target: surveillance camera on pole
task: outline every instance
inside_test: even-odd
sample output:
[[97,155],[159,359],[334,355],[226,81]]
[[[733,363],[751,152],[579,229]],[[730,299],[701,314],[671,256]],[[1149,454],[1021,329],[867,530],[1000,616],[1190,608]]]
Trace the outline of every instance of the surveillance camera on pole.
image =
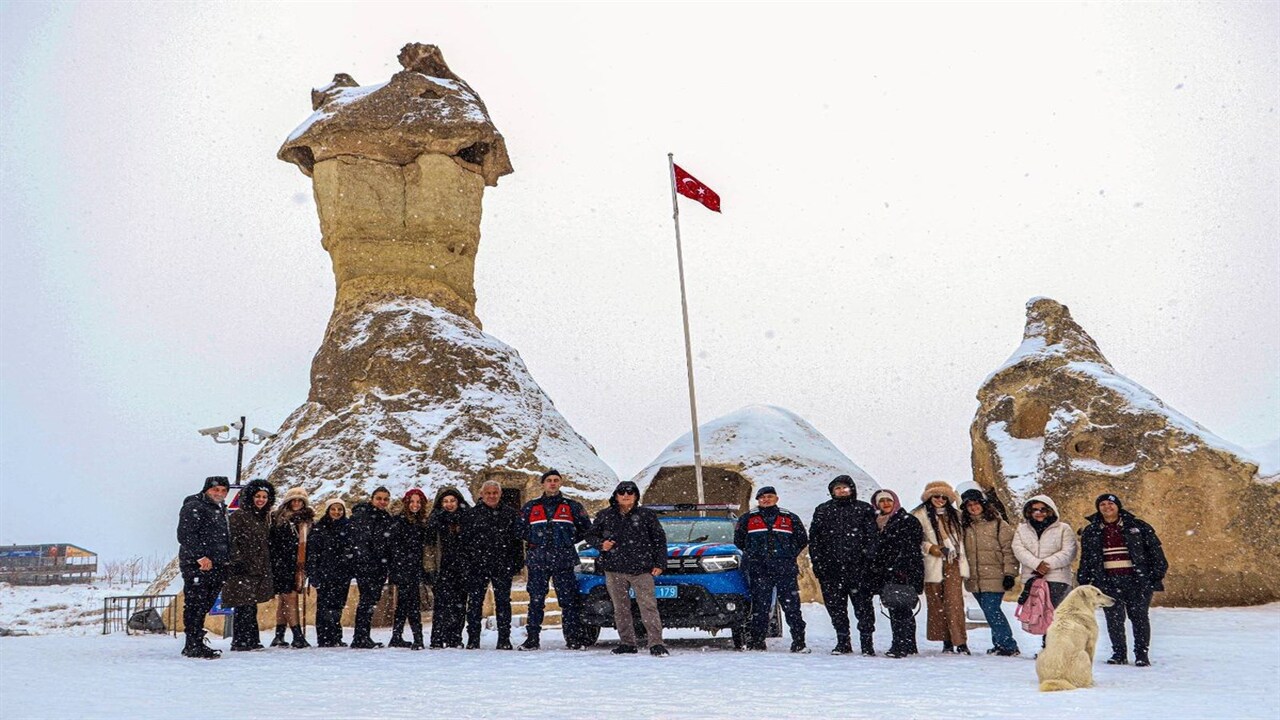
[[258,428],[253,428],[252,432],[257,438],[256,444],[260,444],[275,437],[276,433],[269,432]]
[[229,425],[221,425],[219,426],[211,427],[198,430],[198,433],[203,436],[215,437],[230,430]]
[[[237,444],[237,462],[235,487],[240,487],[243,457],[243,448],[246,443],[259,445],[276,436],[276,434],[259,428],[253,428],[252,433],[256,439],[249,439],[245,437],[245,430],[246,426],[245,417],[241,416],[238,421],[223,425],[197,430],[200,435],[208,437],[221,444]],[[222,437],[224,433],[230,432],[233,428],[238,432],[238,436],[232,437]]]

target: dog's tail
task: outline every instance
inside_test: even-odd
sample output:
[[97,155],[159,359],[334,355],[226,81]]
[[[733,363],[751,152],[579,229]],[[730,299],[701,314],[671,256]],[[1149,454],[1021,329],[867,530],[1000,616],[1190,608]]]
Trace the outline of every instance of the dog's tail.
[[1049,679],[1041,682],[1039,688],[1040,692],[1048,692],[1078,689],[1074,684],[1062,679]]

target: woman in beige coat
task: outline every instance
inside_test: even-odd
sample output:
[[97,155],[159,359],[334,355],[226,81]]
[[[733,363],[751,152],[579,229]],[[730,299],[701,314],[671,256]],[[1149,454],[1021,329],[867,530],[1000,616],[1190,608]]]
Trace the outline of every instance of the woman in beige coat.
[[1004,594],[1014,587],[1018,564],[1012,549],[1014,527],[1002,518],[980,489],[965,490],[961,497],[963,535],[970,575],[964,584],[978,602],[991,629],[993,646],[987,653],[1005,656],[1015,656],[1021,654],[1001,605]]
[[968,654],[963,588],[964,580],[969,577],[969,566],[963,542],[961,518],[954,504],[960,499],[950,484],[940,481],[929,483],[921,495],[922,503],[912,513],[920,522],[923,529],[922,552],[924,556],[925,588],[927,611],[927,639],[931,641],[943,641],[943,653]]

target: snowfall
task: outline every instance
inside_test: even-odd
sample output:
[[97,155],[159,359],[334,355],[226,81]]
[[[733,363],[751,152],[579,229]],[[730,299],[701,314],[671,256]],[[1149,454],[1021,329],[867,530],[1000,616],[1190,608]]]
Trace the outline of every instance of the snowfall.
[[[750,716],[801,718],[1032,717],[1162,718],[1279,718],[1275,687],[1280,675],[1280,605],[1220,609],[1152,609],[1154,667],[1106,666],[1111,646],[1102,630],[1093,689],[1054,693],[1038,693],[1033,658],[1040,638],[1017,633],[1024,655],[1012,659],[984,655],[991,638],[986,628],[969,632],[973,656],[941,655],[939,643],[925,642],[921,623],[920,656],[903,659],[828,655],[835,635],[821,605],[804,606],[812,655],[791,655],[787,638],[770,640],[768,654],[733,652],[729,638],[690,630],[668,631],[669,658],[611,655],[617,636],[606,630],[597,646],[585,651],[567,651],[557,630],[544,632],[542,652],[495,652],[496,633],[485,630],[482,650],[426,650],[277,649],[225,655],[215,662],[180,657],[181,640],[168,635],[101,634],[101,597],[130,591],[105,585],[23,589],[0,584],[0,624],[32,635],[0,638],[0,718],[189,718],[374,717],[739,718]],[[890,641],[887,620],[877,619],[876,646],[883,653]],[[226,650],[229,640],[213,638],[213,646]],[[383,628],[374,637],[385,642],[390,632]]]

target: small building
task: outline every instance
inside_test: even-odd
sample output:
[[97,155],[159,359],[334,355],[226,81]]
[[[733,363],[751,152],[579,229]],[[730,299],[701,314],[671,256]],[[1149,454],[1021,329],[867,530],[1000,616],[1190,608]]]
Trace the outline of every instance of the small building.
[[69,543],[0,546],[0,581],[18,585],[38,585],[84,583],[92,582],[97,569],[97,555],[93,552]]

